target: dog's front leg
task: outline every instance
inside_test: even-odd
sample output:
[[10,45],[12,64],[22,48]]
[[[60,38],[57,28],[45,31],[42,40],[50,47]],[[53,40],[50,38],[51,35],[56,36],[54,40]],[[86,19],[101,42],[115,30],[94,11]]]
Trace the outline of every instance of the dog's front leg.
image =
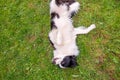
[[56,39],[57,39],[57,44],[60,45],[62,44],[62,35],[60,31],[58,31]]
[[74,28],[74,33],[75,35],[80,34],[87,34],[88,33],[95,28],[96,28],[95,24],[91,24],[93,25],[89,25],[91,26],[87,28],[83,27]]

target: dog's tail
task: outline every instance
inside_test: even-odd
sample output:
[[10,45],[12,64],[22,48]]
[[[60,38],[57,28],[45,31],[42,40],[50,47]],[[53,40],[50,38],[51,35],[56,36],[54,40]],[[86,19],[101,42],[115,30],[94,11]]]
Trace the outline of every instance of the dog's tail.
[[80,34],[86,34],[90,32],[92,30],[96,28],[95,24],[90,25],[88,28],[87,28],[83,26],[77,27],[79,28],[74,28],[74,33],[75,35]]

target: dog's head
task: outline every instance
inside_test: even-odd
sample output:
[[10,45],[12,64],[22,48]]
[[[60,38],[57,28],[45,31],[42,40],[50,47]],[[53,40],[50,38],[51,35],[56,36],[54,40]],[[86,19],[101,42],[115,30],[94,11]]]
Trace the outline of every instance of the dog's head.
[[77,63],[76,56],[70,55],[72,56],[66,56],[63,58],[55,58],[53,61],[53,63],[57,65],[61,68],[71,68],[77,66]]

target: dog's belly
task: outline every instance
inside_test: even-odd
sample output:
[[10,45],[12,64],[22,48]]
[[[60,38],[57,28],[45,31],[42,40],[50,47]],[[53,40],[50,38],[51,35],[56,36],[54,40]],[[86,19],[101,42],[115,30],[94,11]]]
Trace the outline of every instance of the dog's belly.
[[76,43],[71,43],[73,44],[69,44],[62,46],[57,46],[56,50],[56,54],[54,54],[54,57],[66,56],[73,55],[77,56],[79,53],[78,47],[77,47]]

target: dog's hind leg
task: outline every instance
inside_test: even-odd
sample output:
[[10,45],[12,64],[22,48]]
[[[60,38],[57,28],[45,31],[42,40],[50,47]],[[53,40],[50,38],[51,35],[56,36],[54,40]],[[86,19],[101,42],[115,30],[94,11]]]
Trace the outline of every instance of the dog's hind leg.
[[69,8],[69,12],[71,13],[71,17],[75,15],[74,14],[78,12],[80,4],[78,2],[74,2],[76,3],[71,4]]
[[74,33],[75,35],[80,34],[87,34],[88,33],[95,28],[96,28],[95,24],[91,24],[93,25],[89,25],[91,26],[87,28],[86,27],[82,27],[74,28]]

